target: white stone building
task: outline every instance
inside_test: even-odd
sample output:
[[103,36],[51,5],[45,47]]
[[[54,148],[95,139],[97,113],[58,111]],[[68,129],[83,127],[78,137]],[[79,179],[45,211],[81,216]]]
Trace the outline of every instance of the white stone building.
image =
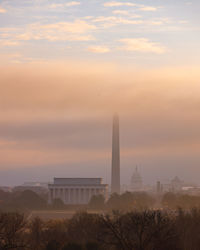
[[49,204],[51,204],[52,203],[54,199],[61,199],[64,203],[65,204],[87,204],[90,200],[92,196],[102,194],[107,200],[108,190],[108,185],[106,184],[102,184],[102,179],[100,178],[54,178],[54,183],[48,185],[49,189]]
[[132,176],[131,179],[131,191],[142,191],[143,189],[143,183],[142,178],[139,172],[138,171],[137,166],[135,170],[135,171]]

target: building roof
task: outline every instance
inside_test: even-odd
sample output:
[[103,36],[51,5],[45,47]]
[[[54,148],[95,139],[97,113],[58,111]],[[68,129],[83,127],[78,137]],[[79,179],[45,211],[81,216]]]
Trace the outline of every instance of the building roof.
[[102,178],[54,178],[54,185],[101,185],[102,183]]
[[140,182],[138,183],[142,182],[142,178],[138,171],[137,167],[136,166],[135,171],[132,176],[131,181],[132,185],[133,183],[137,183]]

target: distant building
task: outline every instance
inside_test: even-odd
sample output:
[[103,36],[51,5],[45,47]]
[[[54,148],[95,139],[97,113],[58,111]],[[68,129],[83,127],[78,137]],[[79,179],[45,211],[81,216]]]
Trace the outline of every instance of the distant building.
[[60,199],[62,200],[64,204],[88,204],[92,196],[101,194],[106,198],[107,198],[108,192],[108,185],[106,184],[102,184],[102,179],[100,178],[54,178],[54,183],[48,185],[49,189],[49,199],[48,199],[50,204],[52,203],[54,199]]
[[0,190],[4,191],[5,192],[12,192],[12,187],[4,186],[0,186]]
[[38,194],[39,195],[47,194],[48,193],[48,189],[38,186],[17,186],[15,187],[14,187],[12,191],[15,192],[22,192],[27,190],[32,191]]
[[181,180],[176,176],[176,177],[171,180],[171,191],[173,192],[177,192],[181,191],[184,184],[185,183]]
[[28,190],[32,191],[38,194],[39,195],[47,194],[48,192],[48,183],[34,182],[25,182],[25,183],[19,186],[14,187],[12,191],[15,192],[22,192]]
[[161,194],[162,192],[162,185],[160,181],[157,181],[156,190],[157,194]]
[[48,183],[46,182],[23,182],[25,183],[21,186],[36,186],[41,187],[48,188]]
[[142,191],[143,189],[143,183],[142,178],[139,172],[138,171],[137,167],[136,167],[131,179],[131,191]]

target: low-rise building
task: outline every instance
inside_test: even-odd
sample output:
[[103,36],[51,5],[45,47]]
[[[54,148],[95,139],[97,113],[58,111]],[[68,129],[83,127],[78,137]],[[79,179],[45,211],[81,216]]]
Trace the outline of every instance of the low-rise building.
[[97,195],[103,195],[107,200],[108,190],[108,185],[106,184],[102,184],[102,179],[100,178],[54,178],[54,183],[48,185],[49,189],[49,204],[50,204],[56,199],[60,199],[62,200],[64,204],[88,204],[92,196]]

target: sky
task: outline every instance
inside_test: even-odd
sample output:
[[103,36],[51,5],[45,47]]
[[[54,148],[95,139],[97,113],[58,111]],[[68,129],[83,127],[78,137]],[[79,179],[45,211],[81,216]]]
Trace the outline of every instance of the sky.
[[0,185],[17,185],[27,181],[52,181],[53,177],[102,177],[105,183],[110,183],[112,118],[114,112],[118,112],[120,119],[121,164],[121,184],[129,184],[131,176],[137,164],[146,184],[153,184],[157,181],[167,182],[176,175],[187,182],[193,182],[200,185],[200,95],[200,20],[199,16],[200,2],[196,0],[123,0],[119,1],[89,0],[72,1],[34,0],[2,0],[0,4],[0,166]]

